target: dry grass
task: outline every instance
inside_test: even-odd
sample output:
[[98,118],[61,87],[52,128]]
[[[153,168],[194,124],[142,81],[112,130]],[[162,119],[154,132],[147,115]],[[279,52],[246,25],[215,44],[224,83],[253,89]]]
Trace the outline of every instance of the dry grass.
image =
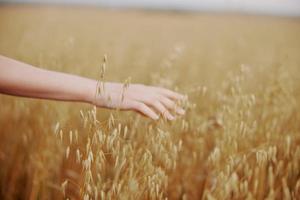
[[108,53],[105,80],[125,81],[130,76],[133,82],[161,85],[188,94],[187,115],[172,122],[155,122],[129,112],[110,111],[80,104],[55,102],[0,96],[0,199],[190,199],[300,199],[300,58],[300,19],[241,16],[210,15],[107,11],[89,8],[23,7],[1,6],[0,11],[0,53],[45,68],[98,78],[103,54]]

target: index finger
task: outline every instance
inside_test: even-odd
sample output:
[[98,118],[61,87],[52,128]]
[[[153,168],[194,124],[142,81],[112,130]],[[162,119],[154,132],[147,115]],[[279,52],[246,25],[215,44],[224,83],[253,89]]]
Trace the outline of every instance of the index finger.
[[176,100],[184,100],[187,98],[184,95],[173,91],[165,88],[157,88],[160,93],[168,97],[169,98]]

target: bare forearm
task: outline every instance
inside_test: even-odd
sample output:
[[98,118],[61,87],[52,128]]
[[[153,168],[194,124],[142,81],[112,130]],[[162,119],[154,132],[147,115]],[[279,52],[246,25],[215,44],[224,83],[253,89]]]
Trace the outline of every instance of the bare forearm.
[[0,92],[8,94],[28,97],[50,99],[56,100],[71,101],[91,102],[93,94],[95,94],[96,86],[96,81],[78,76],[57,72],[40,69],[27,64],[23,63],[1,56],[0,57]]
[[104,92],[95,96],[98,81],[78,76],[36,68],[30,65],[13,60],[0,55],[0,93],[27,97],[49,99],[67,101],[79,101],[93,104],[97,106],[115,109],[116,108],[126,110],[134,110],[154,119],[158,119],[159,117],[158,113],[171,120],[175,119],[173,115],[168,111],[174,110],[177,114],[184,114],[184,110],[176,105],[176,101],[185,100],[184,96],[175,92],[162,88],[148,86],[137,84],[132,84],[125,89],[123,84],[106,82]]

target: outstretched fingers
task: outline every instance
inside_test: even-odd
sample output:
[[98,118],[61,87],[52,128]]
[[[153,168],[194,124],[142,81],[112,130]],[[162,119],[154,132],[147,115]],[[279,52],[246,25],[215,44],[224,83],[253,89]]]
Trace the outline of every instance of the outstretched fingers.
[[175,118],[163,104],[159,101],[153,101],[150,106],[155,108],[160,114],[161,112],[161,115],[169,120],[174,120]]
[[166,97],[162,96],[161,95],[160,100],[169,110],[174,111],[178,114],[182,115],[186,114],[185,113],[184,109],[183,109],[179,106],[173,101]]
[[141,102],[135,101],[134,100],[131,104],[132,109],[145,115],[146,116],[147,116],[154,120],[158,120],[159,118],[159,116],[150,108],[145,104]]
[[128,104],[130,109],[132,109],[141,113],[155,120],[159,119],[160,115],[169,120],[175,120],[175,114],[184,115],[185,113],[184,109],[177,104],[177,103],[186,99],[187,98],[183,95],[164,88],[140,85],[135,85],[135,87],[132,87],[131,93],[127,96],[127,106],[123,106],[128,108]]
[[183,95],[173,91],[163,88],[157,88],[158,92],[163,95],[167,97],[177,101],[184,100],[187,98]]
[[[156,112],[161,114],[164,117],[169,120],[174,120],[175,118],[170,112],[170,110],[174,109],[176,105],[177,104],[173,101],[169,99],[158,94],[155,94],[151,95],[147,95],[139,96],[139,99],[136,100],[139,101],[154,109],[155,109]],[[180,111],[177,112],[183,114],[184,110],[183,109]]]

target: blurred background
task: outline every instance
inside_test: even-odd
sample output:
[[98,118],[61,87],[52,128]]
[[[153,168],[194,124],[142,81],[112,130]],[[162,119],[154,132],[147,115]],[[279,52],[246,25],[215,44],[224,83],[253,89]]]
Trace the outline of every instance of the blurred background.
[[294,16],[300,16],[300,0],[162,0],[108,0],[110,1],[104,0],[0,0],[0,2],[5,3],[28,3],[51,4],[62,4],[85,5],[93,5],[109,7],[120,8],[133,8],[152,9],[167,10],[190,11],[201,11],[224,12],[232,12],[247,13],[256,14],[271,15]]
[[[170,88],[188,95],[187,114],[173,123],[152,122],[132,112],[119,112],[98,108],[97,112],[89,105],[77,103],[37,100],[0,95],[0,200],[96,199],[97,194],[101,194],[101,199],[167,199],[254,199],[299,199],[300,195],[300,42],[300,0],[61,0],[0,0],[0,54],[42,68],[74,74],[99,80],[100,70],[103,63],[103,55],[108,55],[105,81],[110,81],[139,83]],[[91,170],[86,167],[94,155]],[[100,143],[94,143],[94,138],[99,138]],[[100,126],[94,123],[99,120]]]

